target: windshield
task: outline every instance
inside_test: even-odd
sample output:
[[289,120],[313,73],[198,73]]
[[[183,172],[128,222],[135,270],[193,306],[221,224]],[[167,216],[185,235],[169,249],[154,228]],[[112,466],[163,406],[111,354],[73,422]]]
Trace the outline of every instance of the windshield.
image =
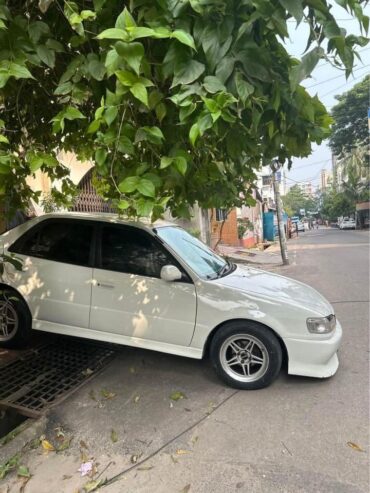
[[158,236],[180,256],[199,277],[209,279],[215,279],[228,264],[224,259],[214,253],[212,250],[199,240],[181,228],[175,227],[162,227],[155,230]]

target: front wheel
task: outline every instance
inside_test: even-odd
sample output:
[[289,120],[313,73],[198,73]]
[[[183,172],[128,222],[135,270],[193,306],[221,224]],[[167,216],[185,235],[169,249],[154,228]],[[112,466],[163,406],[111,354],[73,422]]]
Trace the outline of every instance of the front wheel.
[[274,381],[280,372],[282,361],[282,352],[280,344],[276,336],[269,329],[252,322],[237,321],[224,326],[216,332],[211,344],[210,355],[213,366],[216,372],[222,380],[232,387],[245,390],[253,390],[266,387]]

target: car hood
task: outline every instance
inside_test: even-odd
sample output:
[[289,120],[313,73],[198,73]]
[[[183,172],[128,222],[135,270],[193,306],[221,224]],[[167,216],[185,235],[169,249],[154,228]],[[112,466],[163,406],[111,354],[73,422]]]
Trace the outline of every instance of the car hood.
[[215,281],[219,284],[246,292],[250,294],[257,295],[277,301],[284,302],[295,306],[299,305],[313,310],[324,316],[334,313],[333,309],[328,301],[319,293],[314,289],[307,285],[296,280],[251,267],[238,265],[235,271]]

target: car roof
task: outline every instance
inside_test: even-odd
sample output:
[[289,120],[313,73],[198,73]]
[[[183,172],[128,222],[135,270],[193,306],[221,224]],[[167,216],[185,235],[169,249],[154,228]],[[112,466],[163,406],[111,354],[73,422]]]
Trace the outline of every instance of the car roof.
[[48,219],[57,219],[61,218],[66,219],[77,219],[98,221],[128,225],[135,226],[144,229],[151,229],[168,226],[179,226],[171,221],[158,220],[152,223],[149,218],[141,218],[140,221],[122,217],[121,215],[110,213],[101,213],[97,212],[95,213],[73,212],[54,212],[44,214],[34,219],[38,222]]

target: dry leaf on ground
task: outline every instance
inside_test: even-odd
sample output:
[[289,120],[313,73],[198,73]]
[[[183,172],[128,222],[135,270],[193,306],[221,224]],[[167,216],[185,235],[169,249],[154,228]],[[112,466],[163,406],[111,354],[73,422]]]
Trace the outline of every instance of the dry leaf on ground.
[[115,397],[116,395],[117,394],[106,389],[102,389],[101,391],[101,395],[102,395],[104,399],[111,399]]
[[176,392],[172,392],[170,396],[170,399],[174,401],[178,401],[178,400],[186,398],[186,396],[183,392],[179,391],[174,391]]
[[190,489],[191,485],[189,484],[187,485],[182,489],[180,493],[188,493]]
[[44,439],[41,442],[43,449],[47,451],[54,451],[55,449],[54,447],[48,440]]
[[177,456],[178,455],[182,455],[189,454],[190,452],[189,450],[179,449],[176,451]]
[[365,450],[357,444],[353,442],[349,442],[351,441],[347,442],[347,445],[351,448],[359,452],[365,452]]
[[114,444],[115,443],[118,441],[118,437],[117,433],[113,428],[111,431],[111,440]]
[[68,437],[70,438],[65,438],[61,444],[56,448],[56,452],[61,452],[68,449],[69,448],[72,441],[73,437]]
[[27,466],[21,465],[18,467],[17,474],[18,476],[28,478],[31,476],[30,472]]

